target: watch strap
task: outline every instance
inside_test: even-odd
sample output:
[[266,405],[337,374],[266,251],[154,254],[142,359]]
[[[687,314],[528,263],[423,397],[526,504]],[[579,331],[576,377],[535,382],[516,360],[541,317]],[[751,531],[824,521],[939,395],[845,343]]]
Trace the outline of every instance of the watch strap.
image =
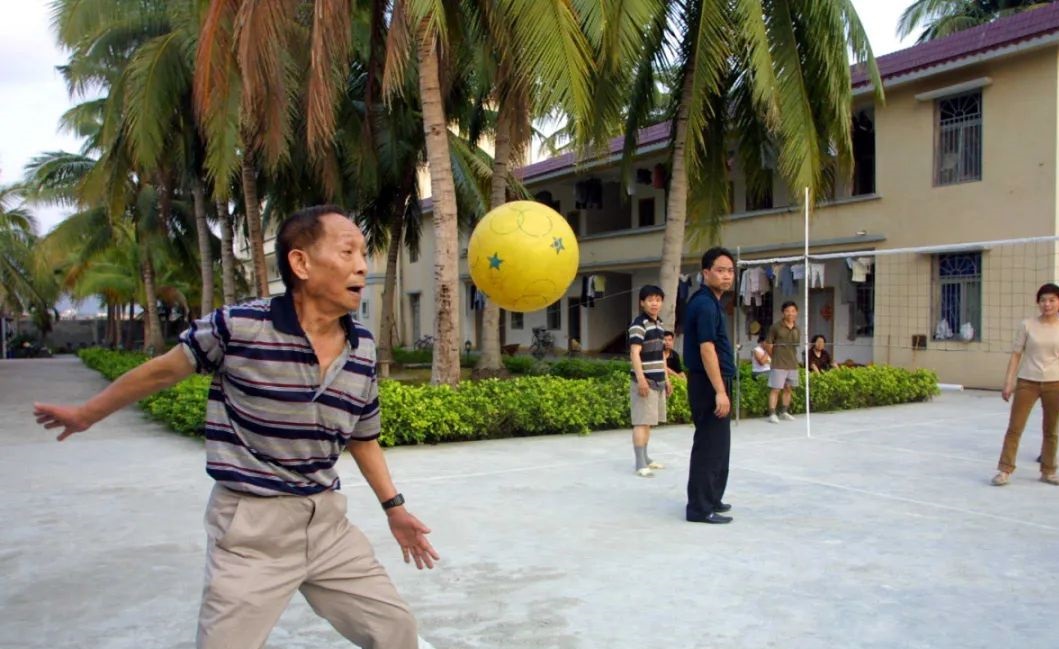
[[405,503],[405,498],[400,492],[392,498],[382,502],[381,505],[384,510],[388,510],[402,505]]

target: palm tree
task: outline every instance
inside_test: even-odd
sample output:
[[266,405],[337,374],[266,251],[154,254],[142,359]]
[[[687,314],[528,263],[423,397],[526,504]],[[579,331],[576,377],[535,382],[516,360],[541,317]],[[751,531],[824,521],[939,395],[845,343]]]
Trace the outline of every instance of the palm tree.
[[[401,87],[407,65],[414,51],[431,181],[435,246],[435,343],[431,382],[455,385],[459,378],[459,356],[457,292],[458,211],[450,161],[448,132],[452,117],[447,114],[442,80],[441,59],[451,60],[459,50],[459,41],[479,39],[490,47],[486,52],[499,62],[501,77],[491,98],[503,118],[504,140],[495,158],[493,204],[503,203],[513,124],[519,123],[517,105],[529,106],[524,88],[535,83],[543,105],[562,105],[581,131],[585,129],[591,101],[587,80],[591,64],[588,47],[580,27],[579,16],[565,0],[508,0],[504,2],[435,3],[428,0],[398,0],[394,5],[390,27],[384,88],[389,95]],[[494,305],[486,315],[484,326],[485,365],[499,368],[499,312]]]
[[915,0],[902,14],[899,20],[897,32],[902,39],[921,29],[917,42],[922,43],[949,35],[976,26],[989,23],[1006,16],[1050,4],[1053,0]]
[[[19,189],[15,186],[0,187],[0,318],[6,318],[9,313],[19,315],[28,310],[45,314],[51,305],[52,292],[46,288],[34,262],[34,250],[36,243],[36,221],[22,203]],[[0,343],[3,350],[0,354],[0,359],[7,357],[6,337]]]
[[[638,132],[655,113],[656,81],[664,73],[673,77],[668,118],[672,123],[668,196],[659,283],[667,294],[676,295],[689,212],[691,225],[715,238],[722,214],[727,211],[727,163],[729,146],[735,143],[752,188],[761,181],[764,154],[774,149],[780,174],[791,188],[809,187],[812,196],[822,195],[832,164],[847,168],[852,157],[850,126],[851,94],[849,56],[865,63],[881,99],[881,84],[866,36],[850,0],[739,0],[731,3],[718,0],[644,0],[603,8],[590,0],[580,0],[588,17],[589,33],[600,64],[594,93],[601,112],[596,141],[624,115],[625,164],[630,166]],[[675,304],[667,301],[662,318],[671,323]]]

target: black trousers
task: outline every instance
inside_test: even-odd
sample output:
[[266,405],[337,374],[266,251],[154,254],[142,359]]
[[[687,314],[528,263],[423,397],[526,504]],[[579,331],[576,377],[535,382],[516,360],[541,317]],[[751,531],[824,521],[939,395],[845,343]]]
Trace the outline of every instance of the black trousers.
[[[688,397],[695,431],[690,460],[687,494],[686,516],[690,519],[702,518],[709,515],[721,504],[728,480],[730,456],[731,434],[729,417],[719,418],[714,413],[716,405],[716,392],[705,373],[688,373]],[[725,378],[726,390],[731,398],[731,379]]]

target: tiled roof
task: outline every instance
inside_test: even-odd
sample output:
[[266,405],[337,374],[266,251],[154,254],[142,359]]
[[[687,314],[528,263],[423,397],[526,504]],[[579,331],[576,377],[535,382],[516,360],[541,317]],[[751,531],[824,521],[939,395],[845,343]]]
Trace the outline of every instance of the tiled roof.
[[[515,177],[524,182],[551,172],[572,168],[576,162],[574,154],[568,153],[519,168],[513,171]],[[637,143],[639,147],[664,142],[668,139],[670,131],[670,122],[663,122],[641,129],[638,134]],[[612,139],[608,144],[608,153],[612,155],[621,153],[624,143],[624,135]],[[421,200],[421,211],[425,213],[432,211],[433,203],[431,196]]]
[[[571,167],[575,164],[575,157],[571,152],[559,156],[525,166],[514,171],[515,176],[523,181],[551,172]],[[639,147],[666,141],[669,137],[670,127],[670,122],[663,122],[640,130],[637,137],[637,143]],[[624,135],[611,139],[608,145],[608,153],[612,155],[621,153],[624,143]]]
[[[1059,3],[1052,3],[1047,5],[924,43],[880,57],[876,59],[880,74],[884,81],[889,79],[985,52],[1016,44],[1059,31]],[[852,84],[854,88],[866,86],[870,81],[861,65],[853,69]]]

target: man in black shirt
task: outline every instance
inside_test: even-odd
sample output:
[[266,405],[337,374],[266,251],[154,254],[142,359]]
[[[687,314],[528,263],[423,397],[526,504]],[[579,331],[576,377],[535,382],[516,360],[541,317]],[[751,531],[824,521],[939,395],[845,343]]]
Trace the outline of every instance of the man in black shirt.
[[725,312],[719,298],[733,286],[735,271],[734,256],[724,248],[711,248],[702,257],[703,287],[692,296],[686,308],[686,327],[684,335],[684,357],[688,370],[688,398],[695,430],[689,468],[686,514],[686,521],[718,524],[731,523],[732,517],[721,515],[732,507],[722,501],[728,478],[730,454],[730,413],[732,406],[729,396],[735,366]]
[[675,334],[671,331],[665,331],[663,340],[664,346],[663,348],[666,366],[666,373],[668,377],[679,376],[682,378],[686,378],[679,354],[673,349]]

